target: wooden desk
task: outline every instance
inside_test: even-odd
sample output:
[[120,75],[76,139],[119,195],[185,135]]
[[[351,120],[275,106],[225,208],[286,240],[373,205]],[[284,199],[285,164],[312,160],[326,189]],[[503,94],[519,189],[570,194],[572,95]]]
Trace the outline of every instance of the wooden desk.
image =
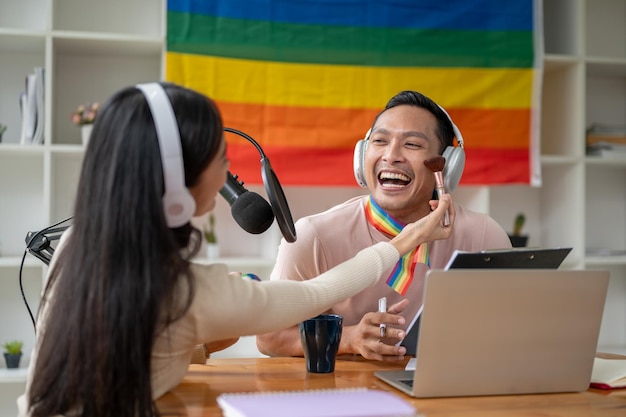
[[223,416],[215,398],[221,393],[230,392],[273,391],[359,387],[366,387],[390,391],[408,400],[426,417],[494,417],[498,416],[525,417],[610,417],[626,417],[626,390],[607,391],[591,390],[580,393],[479,397],[468,397],[425,399],[415,399],[405,395],[377,379],[373,374],[377,370],[404,368],[404,364],[392,365],[373,362],[350,356],[338,359],[334,374],[308,374],[303,358],[211,359],[204,365],[191,365],[188,374],[181,384],[158,400],[157,405],[163,416]]

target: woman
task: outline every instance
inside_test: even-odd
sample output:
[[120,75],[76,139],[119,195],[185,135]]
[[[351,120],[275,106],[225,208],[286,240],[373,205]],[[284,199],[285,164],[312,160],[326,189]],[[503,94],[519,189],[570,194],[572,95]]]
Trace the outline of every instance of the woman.
[[[189,261],[200,246],[200,232],[187,223],[171,228],[162,204],[166,183],[155,123],[146,93],[134,86],[117,92],[100,110],[86,152],[77,193],[72,228],[64,236],[54,258],[38,317],[37,343],[32,358],[26,392],[18,401],[20,415],[149,416],[157,414],[153,400],[178,384],[186,372],[194,346],[281,329],[320,313],[339,301],[355,294],[378,280],[384,271],[393,267],[401,255],[423,242],[448,237],[452,229],[441,225],[443,214],[448,208],[454,214],[448,198],[433,203],[433,212],[419,222],[409,225],[392,241],[365,249],[349,261],[308,282],[258,282],[230,277],[224,264],[198,265]],[[229,162],[226,156],[221,116],[215,104],[205,96],[175,85],[162,84],[176,119],[182,151],[185,183],[195,202],[194,216],[203,215],[214,208],[216,195],[225,183]]]

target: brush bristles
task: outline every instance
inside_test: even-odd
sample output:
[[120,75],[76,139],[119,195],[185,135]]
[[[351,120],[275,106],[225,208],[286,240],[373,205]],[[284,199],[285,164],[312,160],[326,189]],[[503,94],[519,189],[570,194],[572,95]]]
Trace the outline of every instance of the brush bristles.
[[433,172],[439,172],[443,171],[445,164],[446,159],[442,156],[437,156],[424,161],[425,166]]

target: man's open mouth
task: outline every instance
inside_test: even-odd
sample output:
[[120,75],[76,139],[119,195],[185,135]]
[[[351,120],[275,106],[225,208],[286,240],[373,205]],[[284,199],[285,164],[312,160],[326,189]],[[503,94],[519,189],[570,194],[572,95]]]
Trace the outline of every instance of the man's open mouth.
[[411,182],[411,178],[403,174],[399,173],[391,172],[386,172],[384,171],[379,174],[378,178],[379,184],[385,187],[403,187],[407,185]]

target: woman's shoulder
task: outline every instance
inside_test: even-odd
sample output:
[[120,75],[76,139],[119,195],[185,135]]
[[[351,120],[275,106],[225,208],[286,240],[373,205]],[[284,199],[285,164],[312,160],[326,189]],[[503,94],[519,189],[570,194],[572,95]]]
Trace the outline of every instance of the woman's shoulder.
[[193,276],[197,279],[211,279],[211,278],[227,276],[228,274],[228,268],[226,264],[213,262],[209,260],[199,259],[190,262],[190,271]]

